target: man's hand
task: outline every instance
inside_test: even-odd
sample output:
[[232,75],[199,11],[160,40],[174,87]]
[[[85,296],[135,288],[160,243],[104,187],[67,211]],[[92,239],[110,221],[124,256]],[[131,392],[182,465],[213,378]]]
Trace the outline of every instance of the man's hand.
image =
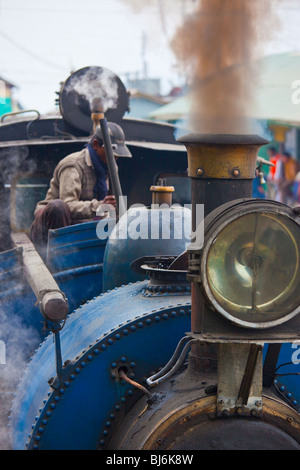
[[109,204],[116,208],[116,201],[115,196],[111,195],[107,196],[106,196],[102,203],[105,204]]
[[96,217],[101,217],[101,218],[109,216],[115,218],[116,216],[116,201],[115,196],[109,195],[111,196],[106,196],[104,200],[100,202],[98,207],[96,211]]

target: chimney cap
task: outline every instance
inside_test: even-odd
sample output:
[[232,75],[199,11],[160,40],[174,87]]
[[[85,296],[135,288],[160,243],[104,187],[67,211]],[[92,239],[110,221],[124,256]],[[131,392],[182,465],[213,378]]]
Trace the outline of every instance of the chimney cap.
[[183,136],[178,139],[178,142],[182,143],[191,144],[208,144],[215,145],[213,144],[230,145],[260,145],[260,146],[269,144],[269,141],[256,134],[210,134],[192,133]]

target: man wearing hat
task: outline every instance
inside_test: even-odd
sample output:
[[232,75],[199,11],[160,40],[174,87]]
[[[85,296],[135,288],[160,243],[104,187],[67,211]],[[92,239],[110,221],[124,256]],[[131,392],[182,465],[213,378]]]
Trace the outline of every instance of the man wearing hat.
[[[56,167],[45,199],[37,204],[35,211],[35,217],[30,230],[30,236],[38,251],[44,250],[47,243],[49,229],[54,229],[94,219],[102,204],[110,204],[116,207],[116,201],[114,195],[108,195],[108,168],[105,150],[103,143],[101,129],[98,125],[89,142],[82,151],[71,154],[62,159]],[[131,157],[130,151],[125,144],[125,137],[122,129],[118,124],[107,122],[115,158],[122,157]]]

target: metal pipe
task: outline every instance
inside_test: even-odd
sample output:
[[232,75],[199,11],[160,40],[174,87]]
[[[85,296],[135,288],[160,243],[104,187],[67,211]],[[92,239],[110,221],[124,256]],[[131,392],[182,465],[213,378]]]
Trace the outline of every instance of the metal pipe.
[[34,119],[36,120],[40,119],[40,114],[37,110],[33,109],[28,109],[30,110],[23,110],[14,112],[10,112],[2,115],[0,119],[1,124],[2,123],[6,117],[14,116],[17,115],[26,113],[30,113],[33,112],[37,114],[37,117]]
[[119,375],[121,379],[122,379],[131,385],[132,385],[142,391],[149,397],[151,397],[151,394],[145,387],[138,383],[132,380],[128,377],[123,369],[120,369],[119,371]]
[[[194,339],[190,339],[190,337],[183,337],[178,344],[176,349],[173,355],[170,360],[161,371],[154,375],[150,377],[146,380],[147,384],[152,387],[166,381],[169,378],[175,374],[179,369],[183,363],[186,357],[188,351],[191,346],[198,341]],[[183,348],[181,352],[179,351],[184,343],[186,343]]]
[[46,319],[56,323],[60,322],[66,319],[69,310],[67,298],[60,289],[49,270],[36,250],[33,244],[25,233],[12,233],[11,236],[16,247],[23,247],[23,259],[24,273],[26,278],[38,300],[41,312]]
[[118,171],[114,155],[109,132],[107,121],[103,113],[100,113],[99,123],[101,128],[103,141],[105,149],[108,166],[109,174],[112,186],[112,190],[114,195],[116,199],[119,217],[120,217],[126,212],[122,192],[121,186],[119,178]]
[[60,378],[62,374],[62,368],[63,370],[62,361],[61,345],[60,338],[60,333],[61,332],[57,331],[53,334],[55,334],[55,346],[56,366],[56,370],[58,379],[60,379]]

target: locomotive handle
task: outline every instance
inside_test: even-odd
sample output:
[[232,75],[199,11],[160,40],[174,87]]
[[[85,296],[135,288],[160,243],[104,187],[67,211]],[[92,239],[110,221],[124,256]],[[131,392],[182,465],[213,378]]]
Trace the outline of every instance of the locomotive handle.
[[11,236],[15,245],[23,248],[23,261],[24,273],[39,303],[41,312],[46,319],[55,322],[59,322],[65,319],[68,313],[68,302],[66,297],[59,287],[42,259],[35,249],[33,244],[25,233],[12,233]]

